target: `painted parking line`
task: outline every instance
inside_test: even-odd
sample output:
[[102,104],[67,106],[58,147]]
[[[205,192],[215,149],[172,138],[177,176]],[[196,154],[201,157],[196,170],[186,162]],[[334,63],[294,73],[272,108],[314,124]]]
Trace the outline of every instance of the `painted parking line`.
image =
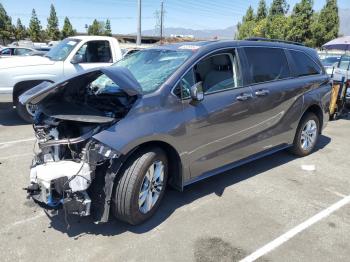
[[33,156],[34,153],[26,153],[22,154],[14,154],[9,156],[1,157],[0,156],[0,160],[7,160],[17,158],[25,157],[29,156]]
[[28,223],[46,216],[47,215],[43,212],[41,212],[35,216],[27,218],[22,220],[16,221],[12,223],[11,224],[4,227],[5,228],[0,229],[0,234],[7,232],[15,227]]
[[344,206],[350,203],[350,195],[345,197],[331,206],[323,210],[317,214],[287,232],[265,245],[254,252],[240,261],[241,262],[249,262],[254,261],[259,258],[275,249],[295,236],[309,227],[321,220],[327,217],[334,212]]
[[34,138],[26,138],[28,139],[13,140],[12,141],[0,142],[0,146],[2,145],[6,145],[20,143],[24,142],[33,141],[36,139]]

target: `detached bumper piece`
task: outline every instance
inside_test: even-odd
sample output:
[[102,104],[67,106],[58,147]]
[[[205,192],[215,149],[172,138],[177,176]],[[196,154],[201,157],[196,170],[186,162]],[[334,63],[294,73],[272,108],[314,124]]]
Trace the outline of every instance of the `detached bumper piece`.
[[86,190],[88,189],[91,183],[91,177],[92,171],[87,163],[83,161],[79,162],[69,161],[60,161],[56,162],[49,162],[31,167],[30,178],[31,185],[26,189],[30,197],[39,202],[45,205],[49,208],[57,209],[63,207],[68,214],[73,214],[81,216],[90,216],[91,200]]

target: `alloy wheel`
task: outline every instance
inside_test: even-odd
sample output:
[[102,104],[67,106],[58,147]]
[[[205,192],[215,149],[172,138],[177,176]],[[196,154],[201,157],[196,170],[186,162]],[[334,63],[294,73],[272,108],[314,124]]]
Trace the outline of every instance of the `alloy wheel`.
[[148,213],[153,207],[157,201],[163,189],[164,183],[163,185],[164,177],[164,165],[162,161],[155,161],[149,168],[146,173],[140,188],[139,197],[138,203],[140,212],[144,214]]
[[316,141],[318,129],[315,120],[311,119],[312,120],[307,121],[301,133],[301,140],[300,138],[301,148],[305,151],[307,151],[311,149],[314,145]]

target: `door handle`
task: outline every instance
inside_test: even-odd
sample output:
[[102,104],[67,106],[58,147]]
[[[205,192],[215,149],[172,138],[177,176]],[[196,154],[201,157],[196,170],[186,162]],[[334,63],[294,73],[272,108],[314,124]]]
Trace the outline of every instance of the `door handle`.
[[253,97],[254,96],[250,93],[242,93],[242,94],[237,96],[236,99],[240,101],[245,101]]
[[255,95],[258,96],[266,96],[270,93],[269,90],[265,89],[263,89],[255,91]]

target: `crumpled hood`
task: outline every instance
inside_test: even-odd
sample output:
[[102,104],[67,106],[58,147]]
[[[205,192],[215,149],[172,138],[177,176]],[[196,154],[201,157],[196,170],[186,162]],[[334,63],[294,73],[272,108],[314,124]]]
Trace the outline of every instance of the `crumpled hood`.
[[68,79],[64,79],[58,83],[52,83],[45,81],[23,93],[19,98],[19,101],[24,105],[28,103],[36,104],[38,103],[47,97],[59,92],[63,88],[69,88],[70,85],[75,83],[84,81],[84,79],[94,78],[102,73],[106,74],[110,79],[114,81],[118,86],[121,89],[130,96],[137,96],[142,95],[142,89],[139,83],[132,74],[127,68],[111,66],[107,67],[88,70],[82,73],[78,73],[78,74]]
[[0,58],[0,69],[12,68],[17,67],[35,66],[42,65],[53,65],[55,62],[46,57],[38,56],[17,56],[19,57],[4,58]]

